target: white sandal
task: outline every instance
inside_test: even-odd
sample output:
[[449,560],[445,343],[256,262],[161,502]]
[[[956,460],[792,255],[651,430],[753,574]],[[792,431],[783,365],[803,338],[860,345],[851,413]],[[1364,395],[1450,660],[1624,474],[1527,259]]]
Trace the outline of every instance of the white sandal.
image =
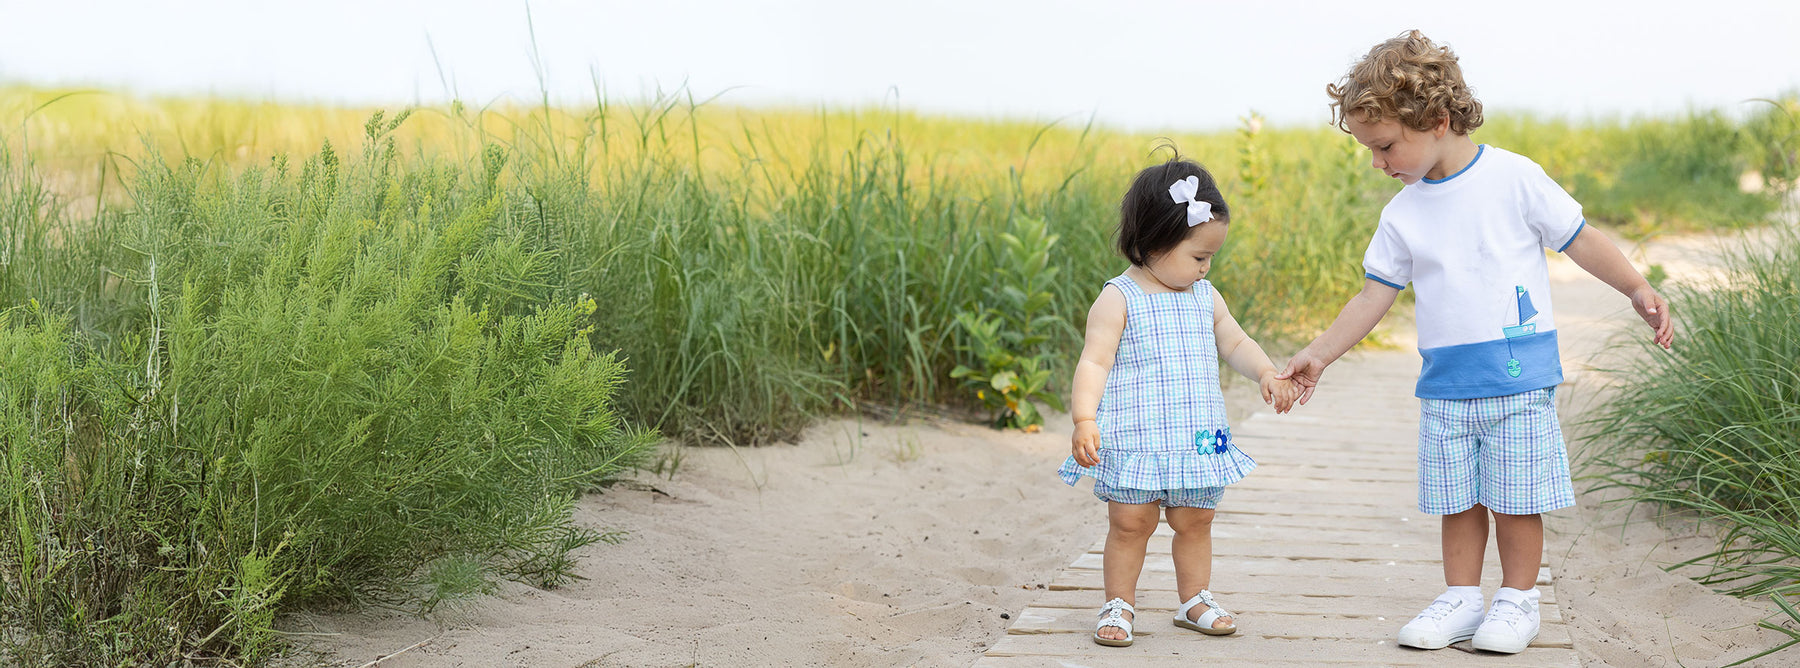
[[[1114,647],[1123,647],[1130,646],[1134,641],[1132,621],[1124,619],[1121,613],[1130,612],[1135,616],[1135,608],[1121,598],[1113,598],[1102,607],[1099,614],[1100,618],[1095,630],[1093,638],[1095,643],[1105,646]],[[1126,635],[1124,639],[1113,639],[1105,638],[1099,635],[1100,629],[1111,626],[1124,630]]]
[[[1207,635],[1219,636],[1230,635],[1236,631],[1235,616],[1228,612],[1215,602],[1210,591],[1204,590],[1181,605],[1174,618],[1174,624],[1179,627],[1194,630]],[[1188,613],[1195,607],[1202,604],[1209,608],[1196,621],[1188,619]],[[1225,617],[1233,617],[1233,623],[1229,626],[1217,628],[1212,626],[1216,621]]]

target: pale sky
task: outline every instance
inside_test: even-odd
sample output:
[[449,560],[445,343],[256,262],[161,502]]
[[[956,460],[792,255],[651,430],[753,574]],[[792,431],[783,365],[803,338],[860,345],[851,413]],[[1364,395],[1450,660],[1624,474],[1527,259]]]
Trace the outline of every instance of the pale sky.
[[[1470,83],[1488,108],[1581,117],[1679,112],[1690,106],[1744,110],[1743,100],[1800,90],[1800,1],[1601,2],[1194,2],[1011,0],[826,1],[539,0],[529,6],[549,92],[560,103],[592,102],[596,78],[615,100],[686,84],[697,95],[740,105],[861,106],[892,104],[928,112],[1038,120],[1095,115],[1102,124],[1137,130],[1226,128],[1253,109],[1282,125],[1325,123],[1329,118],[1323,89],[1376,42],[1415,26],[1457,50]],[[103,0],[0,0],[0,82],[121,89],[140,93],[217,94],[248,98],[397,106],[445,101],[454,95],[476,105],[504,97],[536,99],[539,89],[524,1],[206,0],[175,2]]]

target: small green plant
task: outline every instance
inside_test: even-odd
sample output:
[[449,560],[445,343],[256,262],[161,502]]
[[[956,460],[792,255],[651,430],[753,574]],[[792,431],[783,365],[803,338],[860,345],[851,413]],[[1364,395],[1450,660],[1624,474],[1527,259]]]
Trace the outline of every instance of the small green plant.
[[1235,132],[1240,143],[1238,153],[1239,187],[1234,196],[1244,201],[1257,201],[1268,190],[1268,155],[1260,136],[1265,120],[1260,114],[1251,111],[1249,115],[1241,118],[1241,127]]
[[917,460],[923,456],[923,449],[922,444],[916,435],[908,433],[900,436],[895,442],[891,455],[892,460],[897,464],[905,464]]
[[1050,250],[1059,238],[1049,232],[1043,218],[1021,218],[1015,226],[1015,231],[1000,234],[1002,258],[996,269],[996,282],[988,289],[989,306],[979,311],[958,312],[956,320],[969,342],[958,349],[971,356],[977,367],[959,364],[950,374],[975,392],[977,400],[993,412],[994,426],[1036,431],[1044,420],[1033,402],[1039,401],[1063,411],[1061,397],[1049,387],[1056,367],[1048,344],[1051,332],[1068,324],[1052,311],[1054,296],[1049,289],[1059,269],[1049,265]]
[[648,469],[653,475],[660,476],[671,481],[684,462],[686,452],[686,446],[678,442],[671,442],[658,453],[654,462]]

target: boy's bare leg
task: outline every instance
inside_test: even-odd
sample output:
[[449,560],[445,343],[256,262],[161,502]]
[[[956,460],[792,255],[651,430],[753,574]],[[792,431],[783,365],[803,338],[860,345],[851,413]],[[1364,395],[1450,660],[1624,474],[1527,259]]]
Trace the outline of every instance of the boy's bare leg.
[[[1109,530],[1103,554],[1103,579],[1106,599],[1119,598],[1135,606],[1135,588],[1143,566],[1148,540],[1156,528],[1162,507],[1158,503],[1132,504],[1108,502]],[[1121,640],[1127,636],[1122,628],[1106,627],[1098,632],[1102,638]],[[1123,612],[1124,619],[1131,620],[1135,617],[1129,612]]]
[[1503,572],[1502,586],[1520,590],[1531,590],[1535,585],[1542,561],[1543,545],[1543,526],[1541,514],[1508,515],[1495,512],[1494,517],[1496,538]]
[[[1442,516],[1441,544],[1443,556],[1443,568],[1447,586],[1480,586],[1482,568],[1488,532],[1488,509],[1484,506],[1477,504],[1468,510],[1454,514]],[[1540,548],[1541,552],[1541,528],[1540,524]]]
[[[1212,561],[1211,527],[1216,513],[1213,509],[1181,507],[1170,507],[1167,512],[1169,523],[1175,533],[1171,549],[1180,601],[1184,603],[1205,589],[1209,589]],[[1232,617],[1220,617],[1213,622],[1214,629],[1232,626]],[[1198,621],[1197,617],[1207,611],[1206,606],[1197,606],[1189,612],[1191,621]]]

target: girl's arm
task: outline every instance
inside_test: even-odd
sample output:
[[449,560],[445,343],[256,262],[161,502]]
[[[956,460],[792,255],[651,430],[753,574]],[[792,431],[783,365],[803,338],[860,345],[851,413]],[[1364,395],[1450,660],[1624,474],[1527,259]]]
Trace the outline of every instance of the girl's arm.
[[1299,400],[1302,405],[1309,400],[1325,368],[1363,339],[1386,314],[1398,296],[1400,290],[1371,279],[1366,279],[1363,289],[1347,303],[1329,329],[1291,358],[1286,368],[1276,378],[1291,379],[1304,388]]
[[1072,455],[1081,466],[1093,466],[1098,463],[1099,435],[1095,421],[1098,405],[1121,339],[1127,313],[1125,297],[1119,289],[1110,285],[1105,287],[1090,309],[1087,321],[1084,347],[1071,383],[1072,393],[1070,407],[1075,429],[1072,438]]
[[1653,330],[1653,341],[1668,350],[1672,343],[1672,322],[1666,302],[1604,234],[1587,225],[1563,251],[1570,258],[1580,267],[1630,298],[1633,306],[1640,316]]
[[1299,394],[1299,390],[1290,382],[1285,382],[1276,378],[1276,367],[1257,342],[1249,336],[1231,314],[1226,303],[1218,292],[1214,290],[1214,323],[1215,340],[1220,357],[1233,369],[1259,384],[1265,403],[1275,403],[1278,413],[1286,412]]

